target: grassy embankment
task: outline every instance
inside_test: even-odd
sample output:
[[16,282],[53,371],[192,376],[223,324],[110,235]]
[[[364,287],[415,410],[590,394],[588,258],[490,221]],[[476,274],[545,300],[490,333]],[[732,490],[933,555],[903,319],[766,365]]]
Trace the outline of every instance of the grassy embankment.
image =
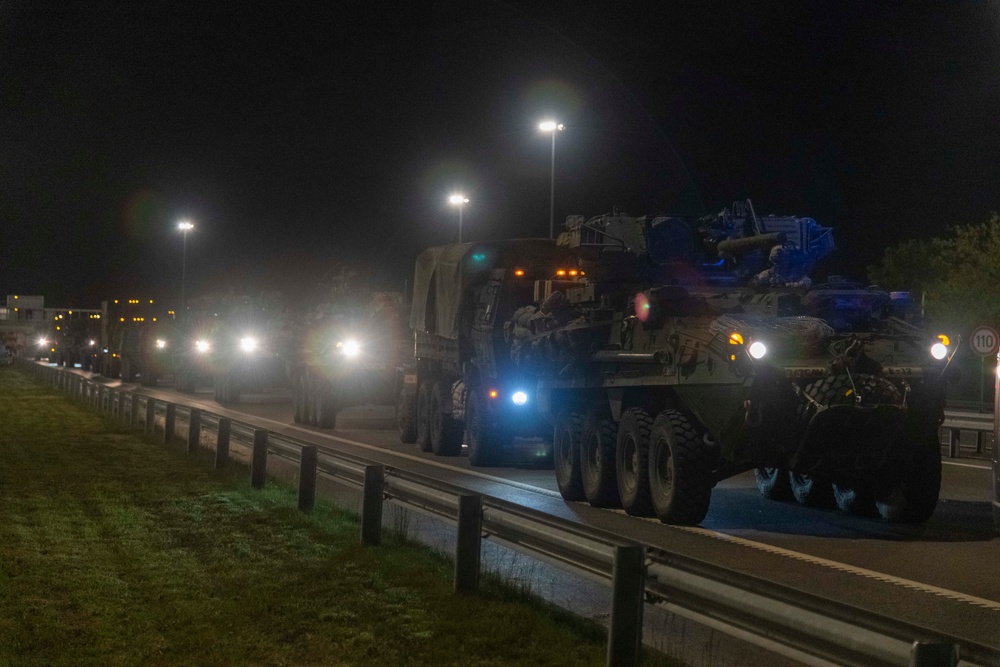
[[122,428],[9,369],[0,369],[0,665],[351,665],[598,665],[604,663],[604,632],[594,624],[567,616],[488,578],[479,597],[455,596],[451,589],[451,564],[443,557],[390,537],[379,549],[361,548],[356,518],[321,502],[309,517],[296,511],[295,490],[272,484],[267,491],[250,491],[245,469],[220,474],[211,470],[210,453],[194,458]]

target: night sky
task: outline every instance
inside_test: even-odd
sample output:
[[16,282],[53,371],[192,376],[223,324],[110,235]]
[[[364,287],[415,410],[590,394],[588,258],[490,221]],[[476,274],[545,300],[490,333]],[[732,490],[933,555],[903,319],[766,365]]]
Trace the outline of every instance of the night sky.
[[0,293],[43,294],[48,305],[89,307],[110,296],[178,298],[183,244],[175,223],[187,217],[197,225],[187,240],[187,295],[213,290],[283,289],[300,297],[344,263],[367,262],[377,287],[401,289],[419,249],[457,239],[457,211],[445,201],[457,189],[471,198],[463,214],[466,240],[548,235],[551,140],[536,125],[549,116],[566,124],[556,143],[556,223],[569,214],[705,214],[749,196],[759,213],[796,214],[834,227],[839,248],[819,272],[861,275],[887,245],[918,236],[943,235],[949,225],[983,222],[1000,204],[1000,2],[750,2],[575,3],[571,2],[306,3],[0,0]]

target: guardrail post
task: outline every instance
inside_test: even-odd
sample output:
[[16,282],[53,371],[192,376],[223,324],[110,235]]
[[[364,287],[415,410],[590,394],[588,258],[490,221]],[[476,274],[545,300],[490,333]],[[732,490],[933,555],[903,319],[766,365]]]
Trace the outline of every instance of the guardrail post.
[[268,431],[265,429],[253,429],[253,446],[251,462],[251,486],[255,489],[263,489],[265,486],[267,457],[268,437]]
[[219,470],[225,468],[228,461],[231,430],[231,418],[220,417],[218,421],[218,427],[216,445],[215,470]]
[[955,667],[959,660],[959,647],[953,644],[934,642],[923,642],[917,641],[912,645],[909,663],[910,667]]
[[641,546],[616,546],[614,558],[611,622],[609,632],[607,663],[608,667],[629,667],[638,665],[641,645],[645,574],[645,548]]
[[130,402],[131,412],[129,422],[130,426],[136,427],[138,423],[139,407],[139,396],[134,393],[131,396],[131,404]]
[[361,531],[361,541],[364,546],[376,546],[380,545],[384,486],[384,468],[380,465],[366,465],[364,471],[364,484],[361,520],[362,524]]
[[200,443],[201,425],[202,410],[192,407],[189,411],[189,423],[187,447],[188,454],[192,454],[196,453]]
[[127,418],[126,403],[127,392],[124,390],[118,390],[118,407],[117,418],[119,422],[125,423]]
[[951,429],[951,436],[949,444],[949,457],[954,458],[958,458],[960,454],[960,429]]
[[155,432],[155,400],[151,397],[146,397],[146,404],[145,429],[147,433],[151,434]]
[[166,403],[166,407],[164,431],[164,443],[167,444],[171,442],[175,436],[176,414],[176,405],[173,403]]
[[303,512],[311,512],[314,506],[315,500],[318,462],[317,447],[312,444],[301,447],[298,495],[298,509]]
[[482,528],[482,496],[477,494],[463,494],[458,497],[458,518],[455,565],[455,593],[477,593],[480,575]]

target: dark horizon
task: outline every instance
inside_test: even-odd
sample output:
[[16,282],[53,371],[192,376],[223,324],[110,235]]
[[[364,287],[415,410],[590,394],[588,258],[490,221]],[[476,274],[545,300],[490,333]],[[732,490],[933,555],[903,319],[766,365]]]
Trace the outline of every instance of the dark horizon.
[[184,217],[196,223],[187,243],[187,293],[283,287],[300,294],[342,263],[369,263],[377,284],[401,289],[421,248],[457,240],[457,215],[446,197],[460,188],[470,199],[463,212],[465,240],[548,235],[551,139],[536,129],[549,116],[567,125],[556,144],[556,225],[571,214],[598,215],[616,208],[634,215],[664,212],[703,215],[749,196],[760,214],[800,214],[834,228],[839,249],[818,270],[862,277],[887,246],[911,238],[945,235],[948,225],[982,223],[998,205],[1000,136],[994,119],[1000,100],[993,73],[1000,58],[1000,5],[981,3],[765,3],[733,9],[726,4],[608,6],[520,2],[444,3],[428,8],[378,5],[283,7],[234,4],[88,2],[60,6],[0,0],[0,53],[9,69],[3,84],[0,291],[44,295],[50,305],[87,307],[114,295],[176,299],[180,291],[182,237],[175,224]]

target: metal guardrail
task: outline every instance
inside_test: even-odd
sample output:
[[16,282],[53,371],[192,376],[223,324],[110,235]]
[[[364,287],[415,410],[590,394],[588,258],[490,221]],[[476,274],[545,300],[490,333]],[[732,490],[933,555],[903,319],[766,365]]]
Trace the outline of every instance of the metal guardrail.
[[[641,633],[641,596],[630,595],[629,585],[637,585],[648,601],[790,657],[861,666],[1000,665],[999,650],[702,561],[654,547],[626,542],[616,535],[568,521],[497,498],[483,496],[479,522],[484,533],[519,550],[613,585],[614,600],[609,638],[608,665],[636,664]],[[379,499],[385,498],[458,524],[461,541],[461,504],[469,491],[426,476],[388,467],[378,485]],[[20,366],[40,380],[121,420],[159,414],[154,408],[163,401],[125,390],[112,390],[83,376],[25,362]],[[373,461],[325,448],[319,452],[318,472],[338,482],[366,490]],[[267,451],[293,462],[304,462],[303,452],[316,446],[290,436],[271,432],[265,441]],[[252,424],[233,420],[232,438],[248,443],[255,443],[257,430]],[[641,557],[638,578],[628,578],[627,557],[637,550]],[[219,416],[198,412],[201,424],[209,429],[218,428]],[[189,408],[164,403],[163,415],[185,416]],[[955,414],[947,424],[965,424]],[[459,567],[456,563],[456,588]]]
[[[948,456],[952,458],[960,458],[963,448],[970,450],[972,454],[981,457],[987,454],[989,449],[998,446],[993,442],[994,424],[994,413],[984,413],[950,409],[945,411],[945,418],[940,428],[939,441],[942,447],[947,447]],[[975,432],[974,444],[969,446],[963,445],[962,431],[971,431]]]

